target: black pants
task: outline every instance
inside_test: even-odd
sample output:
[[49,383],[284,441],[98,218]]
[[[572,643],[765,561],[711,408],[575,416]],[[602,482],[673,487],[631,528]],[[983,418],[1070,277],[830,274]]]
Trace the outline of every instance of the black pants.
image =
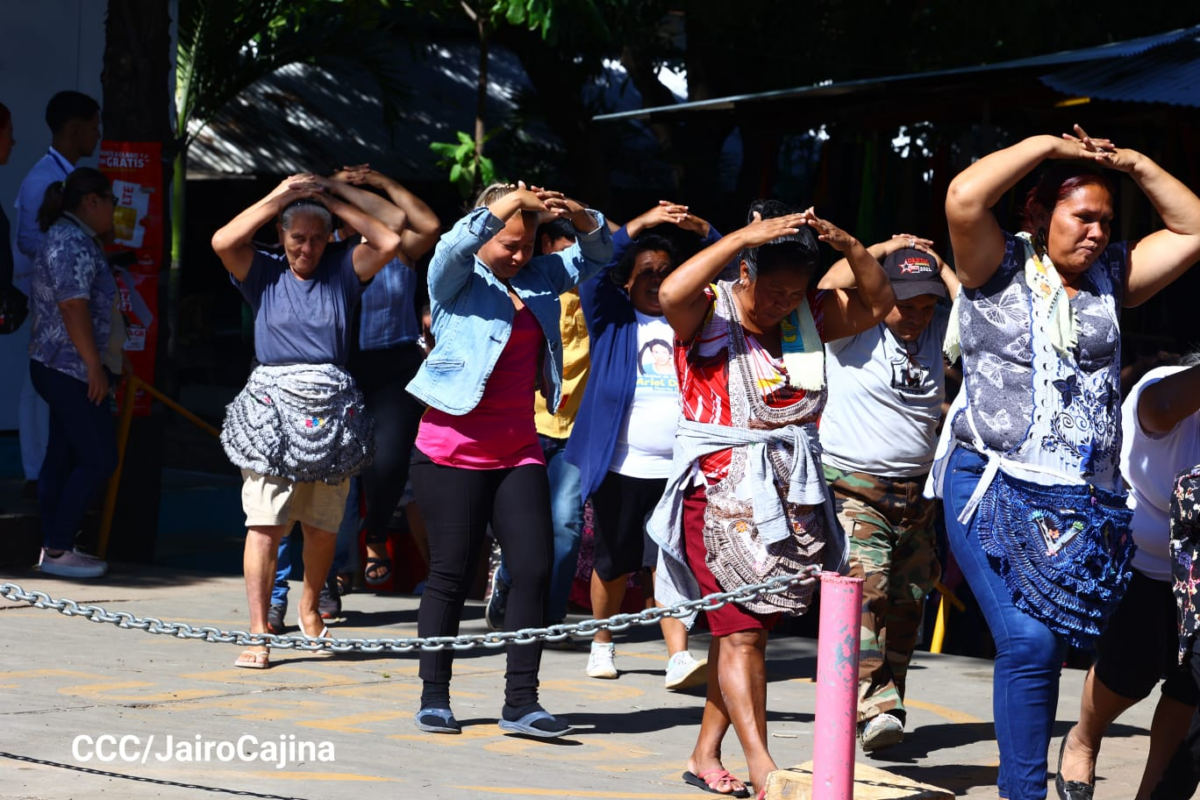
[[[457,636],[463,608],[489,524],[504,553],[511,581],[505,615],[506,631],[544,626],[553,548],[553,535],[547,474],[543,464],[496,470],[472,470],[436,465],[418,450],[412,464],[413,488],[428,530],[431,565],[418,613],[418,636]],[[519,707],[536,702],[542,644],[508,645],[505,696],[507,705]],[[419,674],[423,682],[422,706],[448,707],[454,650],[421,653]]]
[[646,532],[646,522],[665,491],[668,480],[636,478],[609,471],[592,496],[594,537],[594,570],[601,580],[607,582],[644,569],[655,570],[658,558],[658,547]]
[[[1200,783],[1200,709],[1192,717],[1190,729],[1169,763],[1160,782],[1153,791],[1151,795],[1152,800],[1186,800],[1192,797]],[[1193,679],[1200,687],[1200,636],[1192,639],[1192,650],[1188,658]]]
[[389,349],[356,351],[351,358],[349,369],[364,397],[365,410],[374,418],[375,451],[373,461],[361,474],[362,487],[366,500],[364,526],[367,541],[375,543],[386,541],[389,524],[407,481],[412,450],[424,406],[405,389],[418,370],[424,356],[414,342]]

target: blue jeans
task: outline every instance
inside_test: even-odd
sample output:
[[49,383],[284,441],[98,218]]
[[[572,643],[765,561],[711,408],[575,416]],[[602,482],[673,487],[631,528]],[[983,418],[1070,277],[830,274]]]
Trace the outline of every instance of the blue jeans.
[[[98,406],[87,398],[87,383],[30,359],[29,375],[33,386],[49,407],[49,435],[46,452],[38,477],[38,502],[43,532],[43,547],[53,550],[72,550],[89,505],[102,490],[116,466],[118,458],[112,410],[107,396]],[[110,383],[116,380],[109,372]]]
[[[547,621],[552,623],[564,620],[577,565],[583,526],[583,510],[581,476],[578,468],[565,460],[565,448],[568,440],[538,435],[544,453],[550,490],[551,514],[554,533],[554,549],[548,601]],[[499,580],[506,585],[512,584],[502,555]]]
[[[339,572],[343,571],[350,560],[351,549],[357,541],[360,520],[359,507],[360,478],[356,476],[351,479],[342,522],[337,532],[334,558],[328,578],[333,578]],[[277,567],[275,580],[272,590],[271,605],[287,605],[289,588],[288,582],[290,578],[293,564],[302,565],[302,559],[298,556],[293,559],[291,536],[287,532],[280,542],[277,554]]]
[[945,477],[944,496],[945,524],[951,549],[984,615],[996,645],[993,686],[993,709],[1000,759],[998,786],[999,795],[1010,800],[1040,800],[1047,795],[1047,754],[1057,707],[1061,667],[1068,647],[1043,624],[1016,608],[1006,585],[979,544],[977,530],[990,522],[976,514],[965,528],[956,518],[974,491],[986,463],[977,453],[958,447],[949,460]]

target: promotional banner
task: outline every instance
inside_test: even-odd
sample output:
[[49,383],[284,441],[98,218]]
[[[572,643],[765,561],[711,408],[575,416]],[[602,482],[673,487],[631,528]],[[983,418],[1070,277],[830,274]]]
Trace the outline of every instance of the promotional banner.
[[[114,243],[108,250],[114,264],[120,295],[119,310],[124,320],[126,332],[125,354],[136,375],[148,384],[153,384],[157,345],[158,287],[165,232],[165,203],[162,190],[161,144],[157,142],[124,142],[102,141],[98,168],[111,180],[116,202],[114,213]],[[139,390],[135,403],[135,415],[142,416],[150,414],[151,396]]]

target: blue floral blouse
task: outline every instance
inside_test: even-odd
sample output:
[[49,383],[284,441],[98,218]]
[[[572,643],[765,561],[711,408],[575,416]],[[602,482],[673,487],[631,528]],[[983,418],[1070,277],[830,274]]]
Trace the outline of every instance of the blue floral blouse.
[[51,226],[35,259],[30,294],[30,315],[32,324],[29,354],[32,359],[82,381],[87,382],[87,369],[68,333],[58,304],[73,299],[87,299],[96,347],[103,354],[108,344],[117,285],[102,248],[91,229],[70,214],[65,214]]

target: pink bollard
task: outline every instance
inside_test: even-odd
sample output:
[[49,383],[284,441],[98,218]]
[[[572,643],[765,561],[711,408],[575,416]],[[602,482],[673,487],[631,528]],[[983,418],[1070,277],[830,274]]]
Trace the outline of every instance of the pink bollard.
[[821,573],[816,710],[812,794],[813,800],[852,800],[854,775],[857,714],[857,692],[863,579],[846,577],[833,573]]

